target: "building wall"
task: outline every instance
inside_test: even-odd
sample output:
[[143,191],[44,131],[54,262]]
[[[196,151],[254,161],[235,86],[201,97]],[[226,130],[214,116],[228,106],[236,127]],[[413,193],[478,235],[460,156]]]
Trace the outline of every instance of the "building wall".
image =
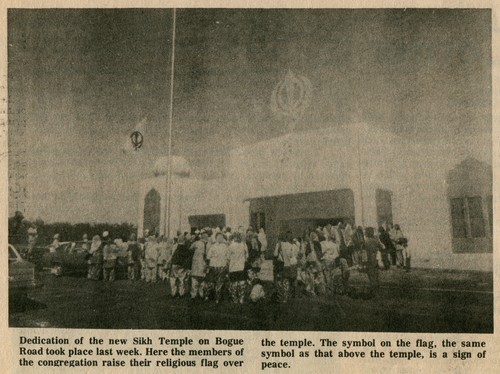
[[[173,175],[171,180],[170,213],[170,226],[169,224],[170,235],[174,235],[178,231],[189,231],[189,226],[188,217],[191,215],[218,214],[227,212],[226,201],[224,192],[227,187],[226,180],[203,180],[192,178],[185,178]],[[159,192],[161,197],[161,209],[160,234],[164,234],[166,230],[165,219],[166,221],[166,175],[156,177],[144,180],[141,187],[138,204],[139,214],[138,230],[140,234],[143,232],[144,210],[144,199],[148,192],[153,188]]]
[[404,168],[397,174],[402,176],[393,184],[399,186],[393,190],[396,202],[394,212],[396,222],[401,224],[405,233],[410,239],[413,261],[416,266],[470,270],[492,271],[493,265],[493,253],[454,253],[452,245],[452,231],[447,179],[449,172],[467,158],[473,158],[491,166],[491,148],[487,147],[489,140],[487,136],[468,137],[468,142],[457,140],[447,143],[430,142],[426,144],[415,145],[408,142],[401,143],[401,153],[404,157]]
[[[231,201],[237,202],[234,209],[238,209],[238,201],[261,197],[310,192],[350,189],[354,192],[356,224],[376,225],[375,188],[391,189],[391,173],[380,166],[388,160],[398,160],[393,149],[387,146],[387,152],[381,152],[387,142],[393,142],[393,136],[361,124],[354,124],[340,127],[295,133],[272,139],[249,146],[236,149],[231,152],[229,172],[230,185],[241,186],[232,190]],[[289,148],[292,152],[286,153],[287,159],[282,161],[283,151]],[[360,151],[358,156],[357,148],[358,138]],[[360,184],[359,170],[363,173]]]

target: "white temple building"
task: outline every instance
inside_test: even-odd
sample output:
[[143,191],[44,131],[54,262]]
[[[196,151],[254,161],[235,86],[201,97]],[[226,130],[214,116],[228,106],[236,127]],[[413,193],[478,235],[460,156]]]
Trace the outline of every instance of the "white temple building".
[[[265,228],[270,243],[275,242],[280,231],[290,230],[300,236],[305,228],[343,221],[358,225],[376,227],[385,223],[399,224],[409,240],[413,265],[419,267],[492,271],[492,235],[493,227],[491,151],[482,145],[489,143],[487,136],[470,137],[465,140],[445,143],[441,141],[418,144],[366,124],[353,124],[304,132],[296,132],[232,150],[226,177],[214,180],[205,180],[189,177],[185,166],[179,161],[173,162],[170,209],[170,236],[178,230],[187,231],[192,227],[220,226]],[[159,175],[143,181],[139,199],[139,233],[146,229],[165,232],[166,180],[166,167],[156,171]]]

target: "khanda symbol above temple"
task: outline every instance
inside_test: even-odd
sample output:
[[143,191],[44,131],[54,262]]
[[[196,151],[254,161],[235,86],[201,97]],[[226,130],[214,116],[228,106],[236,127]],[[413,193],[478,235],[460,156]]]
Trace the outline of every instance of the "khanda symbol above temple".
[[289,130],[293,131],[297,122],[301,117],[310,104],[312,93],[312,85],[309,79],[303,76],[296,75],[289,69],[285,76],[276,86],[273,91],[271,98],[271,109],[276,116],[288,119]]
[[[289,69],[284,78],[277,84],[272,93],[271,100],[271,110],[278,118],[286,118],[288,134],[294,131],[297,123],[311,103],[312,89],[312,85],[309,79],[303,76],[296,75]],[[285,138],[282,147],[282,154],[280,158],[282,163],[289,161],[292,150],[292,146],[287,138]]]

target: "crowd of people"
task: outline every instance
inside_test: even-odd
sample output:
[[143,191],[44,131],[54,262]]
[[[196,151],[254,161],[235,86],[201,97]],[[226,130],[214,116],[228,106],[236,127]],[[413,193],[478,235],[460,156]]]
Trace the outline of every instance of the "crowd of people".
[[356,269],[367,274],[370,282],[369,294],[373,295],[378,291],[379,285],[378,273],[380,268],[388,270],[392,265],[410,271],[411,265],[411,257],[408,246],[408,240],[403,234],[399,225],[389,225],[379,227],[377,236],[373,227],[364,228],[359,226],[354,230],[350,224],[339,223],[335,226],[329,224],[324,227],[319,227],[314,230],[309,229],[299,238],[294,238],[291,232],[285,233],[279,240],[274,251],[274,256],[277,261],[276,278],[277,301],[285,303],[295,295],[298,285],[309,295],[316,296],[328,293],[343,294],[350,294],[352,290],[349,282],[351,269]]
[[[257,233],[251,228],[245,229],[241,226],[233,232],[230,228],[212,228],[194,229],[190,232],[178,233],[173,239],[146,232],[143,238],[138,238],[132,233],[126,243],[120,239],[112,240],[108,232],[93,237],[91,241],[84,235],[82,247],[87,252],[89,280],[114,281],[119,260],[125,261],[127,269],[126,275],[130,281],[139,280],[147,282],[168,281],[170,285],[170,293],[173,298],[189,296],[193,299],[210,300],[220,303],[227,291],[233,303],[256,302],[270,296],[280,303],[286,303],[299,292],[312,296],[331,294],[349,294],[351,290],[349,280],[351,270],[356,269],[368,275],[371,294],[375,294],[379,288],[378,269],[389,269],[392,265],[410,271],[411,257],[406,239],[399,225],[385,225],[378,228],[377,233],[373,227],[364,228],[360,226],[353,228],[348,224],[341,223],[305,230],[301,236],[295,238],[290,231],[281,233],[274,248],[268,248],[267,235],[262,227]],[[265,287],[258,276],[265,261],[272,262],[274,288]]]
[[251,229],[244,234],[227,229],[223,231],[218,228],[212,229],[208,228],[191,232],[179,233],[172,239],[145,232],[144,238],[137,239],[135,234],[131,234],[127,243],[119,239],[112,240],[108,232],[104,232],[102,237],[96,234],[90,242],[85,235],[82,246],[88,253],[88,278],[94,280],[114,281],[119,258],[125,258],[127,265],[127,276],[130,281],[141,280],[148,283],[169,280],[172,297],[182,297],[190,293],[192,299],[199,298],[205,300],[214,299],[218,304],[221,300],[224,287],[228,281],[228,288],[233,301],[239,303],[249,300],[256,301],[262,298],[264,290],[258,278],[258,267],[263,259],[267,247],[264,229],[259,234],[251,235]]

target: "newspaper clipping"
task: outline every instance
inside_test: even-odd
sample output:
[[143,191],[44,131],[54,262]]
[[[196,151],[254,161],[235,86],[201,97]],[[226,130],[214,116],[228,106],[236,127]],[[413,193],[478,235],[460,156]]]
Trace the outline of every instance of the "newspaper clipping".
[[500,363],[497,313],[498,267],[494,261],[494,249],[499,245],[497,224],[499,147],[498,134],[499,7],[492,1],[412,1],[294,2],[68,1],[0,1],[0,162],[2,227],[0,244],[7,252],[1,261],[0,370],[7,373],[75,372],[244,372],[303,373],[404,372],[497,373]]

